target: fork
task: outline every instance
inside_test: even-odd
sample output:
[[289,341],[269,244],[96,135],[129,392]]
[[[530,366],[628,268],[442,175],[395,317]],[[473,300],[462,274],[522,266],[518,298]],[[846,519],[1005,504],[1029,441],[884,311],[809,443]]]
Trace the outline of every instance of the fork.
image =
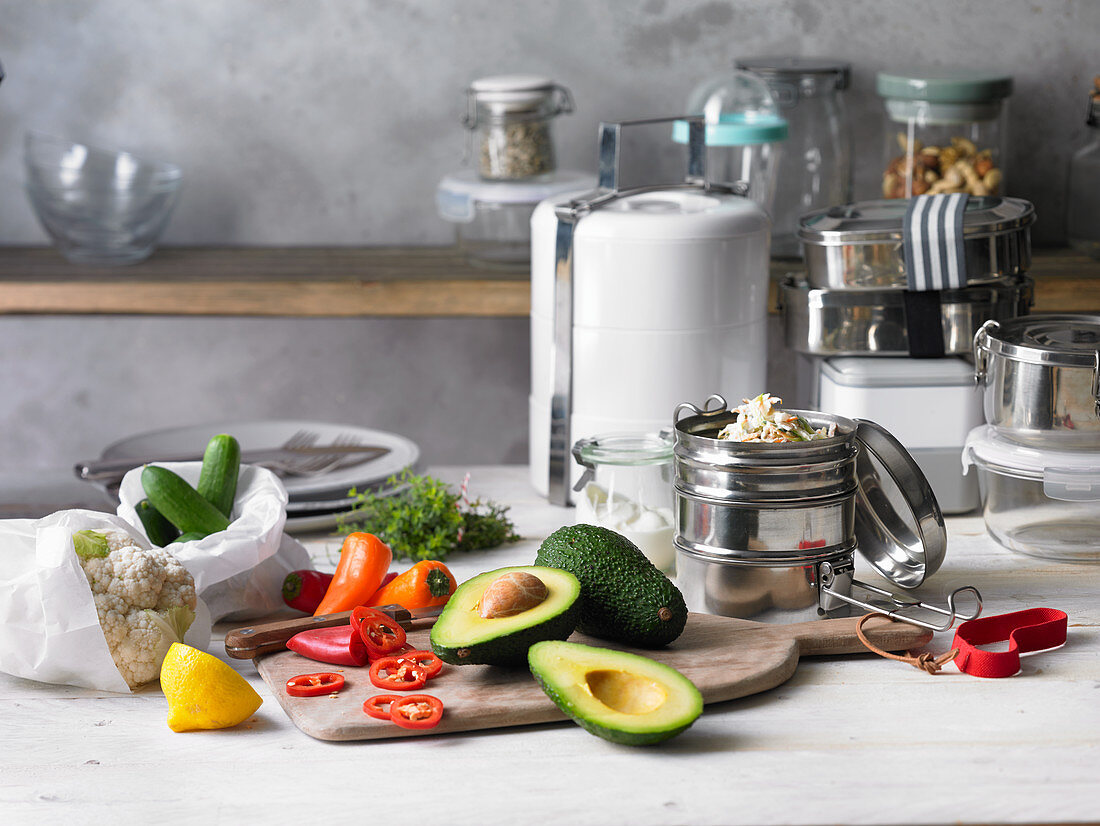
[[[349,457],[338,453],[329,454],[321,453],[304,457],[284,459],[264,463],[264,466],[281,475],[288,475],[304,477],[320,475],[333,469],[345,461]],[[312,446],[317,440],[317,434],[306,431],[298,431],[282,446],[289,449]],[[331,441],[331,447],[342,447],[360,444],[358,438],[341,434]]]

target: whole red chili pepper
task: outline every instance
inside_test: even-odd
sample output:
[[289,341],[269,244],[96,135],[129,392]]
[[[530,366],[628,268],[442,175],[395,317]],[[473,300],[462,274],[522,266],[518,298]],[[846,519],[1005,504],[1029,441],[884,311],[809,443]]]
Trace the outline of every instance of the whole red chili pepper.
[[368,662],[367,650],[359,631],[350,625],[311,629],[296,634],[287,641],[286,647],[308,658],[327,663],[339,665],[362,666]]
[[328,574],[313,570],[299,570],[288,573],[283,582],[282,591],[284,602],[290,607],[312,615],[322,600],[333,578],[333,574]]

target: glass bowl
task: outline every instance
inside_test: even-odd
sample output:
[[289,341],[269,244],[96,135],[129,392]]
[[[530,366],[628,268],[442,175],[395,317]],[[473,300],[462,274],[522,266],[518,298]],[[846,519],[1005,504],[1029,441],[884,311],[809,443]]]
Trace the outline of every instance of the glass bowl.
[[137,263],[150,255],[168,222],[177,199],[182,175],[180,168],[174,164],[143,160],[128,153],[98,149],[70,141],[30,132],[26,137],[24,151],[27,195],[41,224],[60,251],[71,263],[111,265]]

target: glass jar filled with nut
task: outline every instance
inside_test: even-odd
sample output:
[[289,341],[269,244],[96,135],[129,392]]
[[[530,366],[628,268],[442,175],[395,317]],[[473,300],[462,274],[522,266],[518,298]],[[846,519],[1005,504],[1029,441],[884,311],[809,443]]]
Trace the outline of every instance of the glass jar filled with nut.
[[876,86],[885,108],[884,167],[881,192],[884,198],[907,198],[923,194],[964,193],[974,196],[1004,195],[1005,191],[1004,159],[1006,139],[1006,104],[1012,90],[1012,77],[961,71],[904,73],[878,73]]
[[464,124],[473,136],[473,150],[479,175],[484,180],[498,181],[538,179],[552,174],[557,169],[552,129],[555,116],[573,111],[573,102],[569,90],[546,77],[523,75],[483,77],[474,81],[467,91],[467,111]]

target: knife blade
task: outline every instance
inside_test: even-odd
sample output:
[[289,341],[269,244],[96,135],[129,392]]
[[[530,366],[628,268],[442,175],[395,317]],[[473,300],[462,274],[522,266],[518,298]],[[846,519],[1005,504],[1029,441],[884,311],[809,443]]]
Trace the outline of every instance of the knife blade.
[[[237,659],[252,659],[262,654],[285,650],[286,642],[297,633],[311,629],[339,626],[350,622],[351,611],[246,626],[230,630],[225,636],[225,649],[228,656]],[[420,624],[431,625],[444,608],[440,606],[410,611],[399,605],[388,605],[373,608],[396,620],[406,630]]]
[[[378,458],[391,452],[390,448],[373,445],[333,445],[295,448],[272,448],[241,451],[241,464],[253,464],[321,455],[343,455],[361,457],[361,461]],[[74,465],[74,472],[78,478],[88,481],[119,480],[128,470],[153,462],[171,462],[202,461],[202,453],[183,453],[172,455],[155,455],[81,461]]]

